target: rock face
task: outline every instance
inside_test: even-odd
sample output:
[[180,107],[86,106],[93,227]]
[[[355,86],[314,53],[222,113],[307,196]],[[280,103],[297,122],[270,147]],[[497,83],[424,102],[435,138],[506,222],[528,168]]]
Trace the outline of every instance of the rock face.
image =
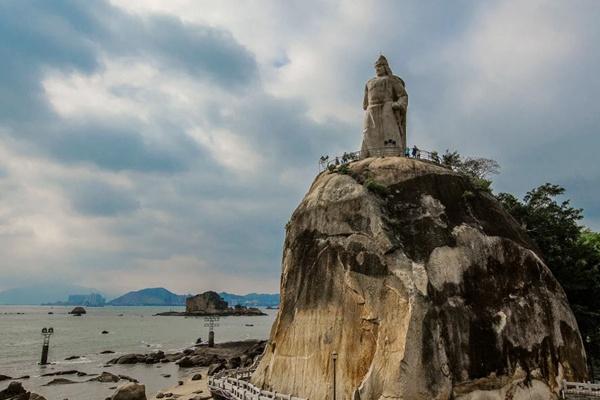
[[145,386],[135,383],[128,383],[118,387],[115,393],[112,395],[111,400],[146,400],[147,398],[145,392]]
[[215,314],[223,311],[228,309],[228,303],[221,298],[218,293],[212,291],[208,291],[201,294],[190,297],[186,299],[186,312],[191,313],[197,313]]
[[68,313],[77,316],[82,316],[80,315],[86,314],[86,310],[82,307],[79,306],[74,308]]
[[233,308],[229,307],[227,302],[217,293],[213,291],[209,291],[190,297],[186,298],[186,312],[166,312],[155,314],[166,316],[172,315],[195,316],[250,316],[267,315],[257,308],[249,308],[241,305],[237,305]]
[[433,163],[399,157],[362,159],[336,172],[324,172],[318,176],[288,224],[283,256],[280,311],[271,331],[270,342],[252,380],[255,385],[304,398],[332,399],[332,352],[337,352],[337,398],[358,400],[385,399],[509,399],[554,399],[561,379],[581,380],[587,377],[586,359],[578,327],[563,291],[537,253],[534,244],[491,195],[476,190],[468,179]]
[[6,389],[0,391],[0,400],[46,400],[45,398],[37,394],[25,390],[20,382],[11,382]]

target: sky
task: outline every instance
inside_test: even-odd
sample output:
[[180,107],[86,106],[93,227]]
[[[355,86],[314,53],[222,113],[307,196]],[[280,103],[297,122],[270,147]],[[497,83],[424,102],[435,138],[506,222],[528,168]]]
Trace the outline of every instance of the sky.
[[381,52],[387,56],[393,72],[403,78],[409,95],[408,142],[428,150],[458,150],[462,155],[492,158],[501,163],[501,173],[494,178],[494,191],[520,195],[546,181],[564,186],[574,206],[585,208],[583,224],[600,231],[600,2],[592,0],[554,1],[339,1],[59,0],[53,1],[5,0],[0,3],[0,289],[36,284],[79,284],[112,293],[161,286],[182,294],[214,289],[240,293],[278,291],[284,227],[318,171],[318,157],[360,149],[363,112],[361,108],[365,82],[374,75],[373,64]]

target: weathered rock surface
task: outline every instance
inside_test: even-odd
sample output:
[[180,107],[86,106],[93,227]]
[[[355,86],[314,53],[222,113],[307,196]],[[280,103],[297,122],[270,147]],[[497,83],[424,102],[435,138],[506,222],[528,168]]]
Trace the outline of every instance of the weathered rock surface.
[[116,391],[111,398],[111,400],[146,400],[147,398],[145,392],[145,386],[140,384],[134,383],[128,383],[118,387]]
[[43,385],[46,386],[60,385],[67,384],[71,384],[80,383],[66,378],[56,378]]
[[227,302],[217,293],[213,291],[208,291],[200,294],[186,298],[186,312],[181,312],[173,311],[163,312],[154,314],[160,316],[257,316],[266,314],[257,308],[238,305],[234,307],[229,307]]
[[82,307],[79,306],[75,307],[68,313],[77,316],[82,316],[80,315],[86,314],[86,310]]
[[95,381],[104,383],[113,382],[118,382],[121,378],[118,376],[109,372],[104,371],[98,376],[94,378],[89,379],[89,381]]
[[46,400],[45,398],[37,394],[30,392],[23,388],[22,384],[19,382],[10,382],[7,388],[0,391],[0,400]]
[[265,354],[251,380],[255,385],[302,397],[314,399],[332,399],[332,352],[337,352],[337,398],[358,400],[385,399],[555,399],[561,379],[581,380],[587,377],[586,360],[579,331],[563,290],[543,262],[529,238],[491,195],[476,190],[468,179],[438,165],[406,158],[369,158],[350,164],[346,171],[319,174],[288,224],[283,256],[280,309]]
[[205,346],[199,346],[194,348],[186,349],[181,352],[170,354],[166,354],[162,351],[146,354],[127,354],[110,360],[108,364],[135,364],[139,363],[154,364],[161,362],[174,362],[182,368],[199,367],[207,367],[214,364],[228,365],[232,367],[247,367],[253,364],[263,352],[266,345],[266,341],[254,340],[247,340],[243,341],[218,343],[212,348]]
[[213,291],[209,291],[190,297],[186,298],[186,312],[199,312],[208,314],[213,313],[215,314],[226,310],[229,308],[228,303],[217,293]]

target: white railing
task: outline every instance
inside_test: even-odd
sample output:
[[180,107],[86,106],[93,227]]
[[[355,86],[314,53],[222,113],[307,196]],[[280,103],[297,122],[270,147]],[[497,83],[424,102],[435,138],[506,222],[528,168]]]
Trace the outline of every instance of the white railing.
[[600,398],[600,384],[588,383],[574,382],[562,381],[561,398],[564,399],[568,399],[570,395],[581,395],[589,397]]
[[[399,147],[388,147],[372,149],[368,149],[368,157],[400,156],[432,162],[444,166],[441,161],[441,157],[437,152],[420,149],[416,147],[408,148],[403,153]],[[356,151],[352,152],[346,152],[342,155],[338,156],[321,156],[319,160],[319,171],[334,167],[365,158],[361,151]]]
[[208,387],[212,395],[227,400],[309,400],[297,397],[291,395],[263,390],[251,384],[249,380],[254,370],[252,369],[238,369],[234,370],[224,370],[208,378]]

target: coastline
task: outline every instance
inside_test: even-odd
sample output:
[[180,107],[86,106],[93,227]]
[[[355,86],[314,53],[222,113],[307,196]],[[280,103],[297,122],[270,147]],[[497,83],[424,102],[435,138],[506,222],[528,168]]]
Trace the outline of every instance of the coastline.
[[196,317],[206,317],[211,316],[215,317],[242,316],[264,316],[269,315],[258,309],[246,309],[244,310],[234,310],[215,313],[195,312],[186,312],[170,311],[154,314],[154,316],[173,316]]
[[[167,399],[176,397],[181,400],[204,400],[211,399],[212,397],[208,388],[208,367],[202,367],[190,371],[188,375],[179,380],[184,383],[170,386],[160,390],[154,395],[147,395],[148,399],[151,400]],[[195,380],[191,379],[197,374],[201,374],[201,379]]]
[[[152,364],[139,363],[135,365],[118,364],[107,366],[109,360],[132,353],[143,354],[162,351],[166,354],[178,353],[194,347],[199,337],[206,339],[207,329],[199,318],[162,318],[152,316],[160,311],[169,311],[167,307],[110,307],[90,308],[85,316],[77,317],[67,314],[71,307],[29,306],[2,306],[0,310],[0,373],[13,379],[0,381],[0,391],[23,375],[30,378],[19,380],[27,390],[42,395],[48,399],[105,399],[115,391],[110,388],[122,385],[125,381],[105,383],[88,380],[104,372],[132,377],[145,385],[148,398],[152,398],[160,391],[178,386],[178,381],[184,381],[202,366],[183,368],[173,362]],[[216,330],[216,344],[254,339],[263,340],[267,338],[276,314],[276,310],[266,310],[267,316],[243,316],[231,318],[221,318],[220,325]],[[38,366],[42,341],[40,331],[42,327],[53,327],[55,332],[50,341],[49,366]],[[83,371],[88,376],[67,375],[63,377],[78,383],[46,386],[54,377],[42,375],[67,370]],[[101,334],[105,329],[109,334]]]

